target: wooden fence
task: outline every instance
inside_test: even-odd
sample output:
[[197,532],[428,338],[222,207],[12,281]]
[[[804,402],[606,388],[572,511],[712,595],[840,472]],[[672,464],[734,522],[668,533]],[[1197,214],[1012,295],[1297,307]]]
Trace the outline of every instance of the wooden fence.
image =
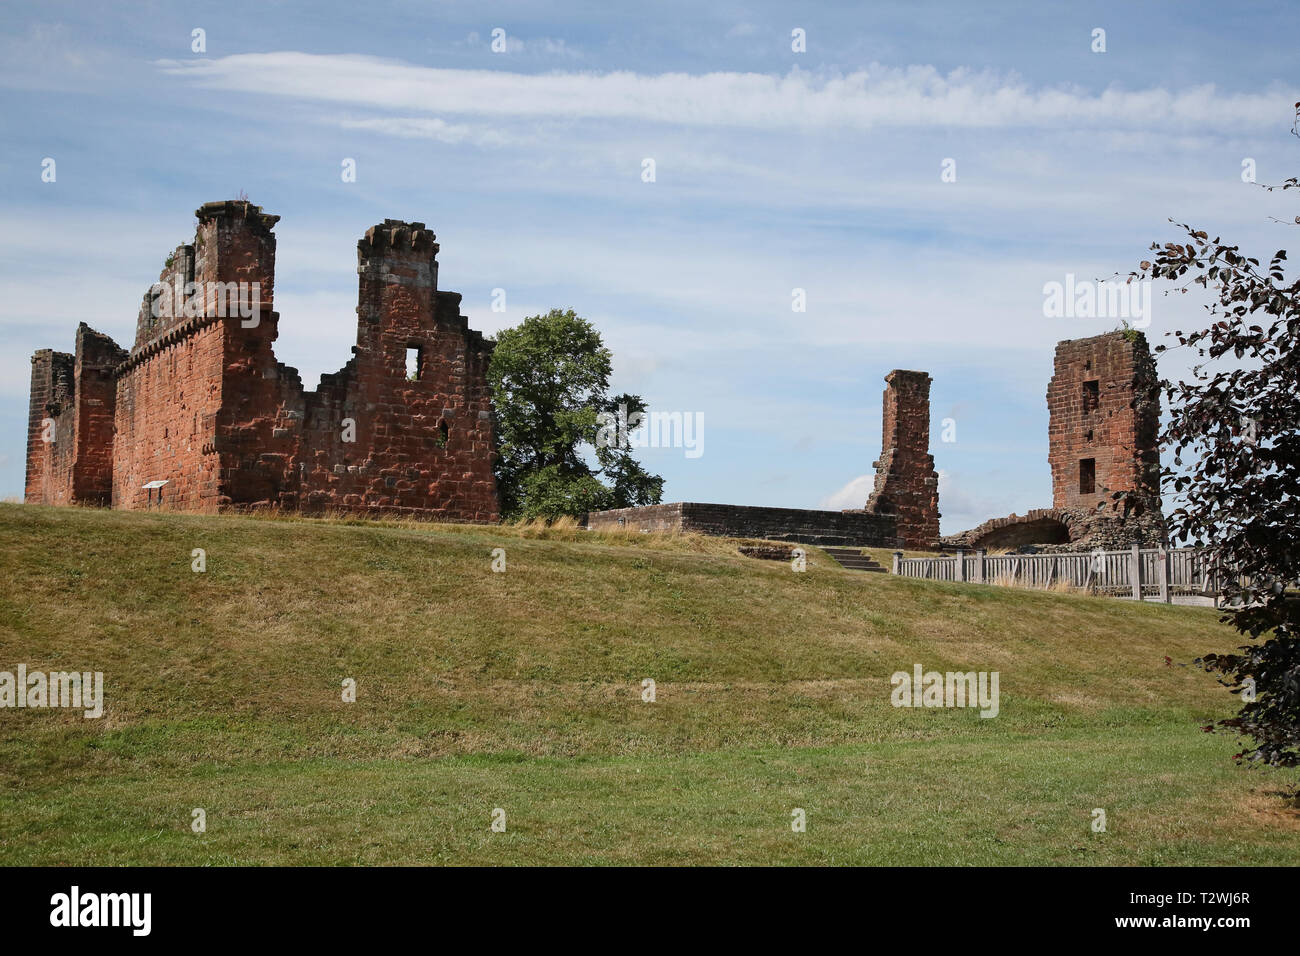
[[1153,600],[1168,603],[1214,604],[1214,573],[1203,551],[1195,549],[1142,549],[1136,546],[1126,550],[1065,553],[988,555],[985,551],[963,551],[952,557],[905,558],[902,552],[894,552],[893,574],[941,581],[965,581],[1040,589],[1069,588],[1133,600]]

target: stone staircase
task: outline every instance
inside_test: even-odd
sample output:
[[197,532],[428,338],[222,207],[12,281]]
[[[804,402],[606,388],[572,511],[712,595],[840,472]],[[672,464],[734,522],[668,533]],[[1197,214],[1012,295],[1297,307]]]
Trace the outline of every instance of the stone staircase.
[[879,573],[885,573],[886,569],[869,556],[863,553],[861,549],[841,547],[822,547],[825,552],[844,568],[851,570]]

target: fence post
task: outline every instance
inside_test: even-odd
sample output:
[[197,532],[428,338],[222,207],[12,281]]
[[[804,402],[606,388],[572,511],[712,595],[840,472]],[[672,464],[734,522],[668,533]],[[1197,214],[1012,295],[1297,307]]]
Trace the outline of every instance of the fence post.
[[1170,555],[1167,549],[1161,546],[1158,556],[1158,567],[1160,578],[1160,600],[1164,603],[1171,603],[1170,584]]
[[956,550],[955,581],[965,581],[965,566],[964,559],[965,553],[964,549],[959,548]]
[[893,564],[892,573],[896,575],[900,574],[901,569],[900,564],[903,557],[903,551],[895,551],[893,554]]
[[1140,602],[1142,600],[1141,591],[1141,563],[1140,544],[1134,543],[1131,549],[1131,579],[1133,599]]
[[987,583],[986,578],[986,560],[987,550],[982,548],[977,550],[978,558],[978,579],[979,583]]

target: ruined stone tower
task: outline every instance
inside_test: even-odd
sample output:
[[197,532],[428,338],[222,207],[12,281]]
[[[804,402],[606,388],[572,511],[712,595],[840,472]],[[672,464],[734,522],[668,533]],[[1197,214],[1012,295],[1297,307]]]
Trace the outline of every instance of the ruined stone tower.
[[[206,203],[195,212],[199,223],[194,243],[180,246],[170,255],[156,283],[146,292],[137,319],[135,340],[128,357],[117,370],[116,435],[113,442],[113,506],[125,509],[145,508],[152,496],[145,483],[167,481],[161,493],[168,508],[193,511],[215,510],[226,503],[263,501],[285,504],[277,495],[286,487],[285,460],[293,444],[273,436],[248,406],[254,402],[267,411],[277,406],[275,359],[266,360],[277,333],[278,315],[272,310],[276,243],[272,229],[279,219],[244,201]],[[255,493],[248,478],[260,473],[266,494]]]
[[890,514],[897,516],[897,533],[907,548],[926,549],[934,547],[939,538],[938,478],[929,449],[930,425],[929,397],[931,378],[927,372],[894,370],[884,377],[888,385],[883,397],[882,450],[880,459],[874,463],[876,472],[874,488],[863,510],[869,513]]
[[358,244],[359,297],[357,342],[352,360],[338,373],[323,376],[317,392],[304,391],[297,371],[277,362],[273,349],[280,319],[273,302],[277,218],[242,200],[200,206],[195,242],[175,249],[141,307],[130,353],[83,325],[78,331],[76,356],[42,350],[33,357],[26,500],[54,504],[84,501],[128,509],[151,506],[191,511],[267,506],[291,509],[413,513],[459,520],[496,521],[499,509],[493,471],[492,405],[486,372],[492,346],[459,313],[460,295],[437,290],[436,238],[422,223],[388,220],[370,229]]
[[1054,374],[1046,391],[1049,414],[1049,457],[1053,486],[1053,507],[1115,514],[1114,492],[1135,492],[1129,511],[1159,510],[1159,451],[1157,441],[1159,413],[1158,379],[1145,336],[1134,329],[1061,342],[1056,347]]
[[115,400],[114,369],[127,355],[109,339],[81,323],[76,332],[74,353],[61,353],[42,348],[32,356],[25,499],[55,504],[109,505],[112,492],[112,452]]
[[[1053,507],[988,520],[974,529],[943,539],[945,547],[1002,548],[1036,545],[1052,550],[1121,549],[1136,543],[1148,548],[1164,545],[1167,537],[1161,508],[1158,430],[1160,408],[1156,367],[1143,334],[1135,330],[1121,330],[1093,337],[1059,342],[1056,348],[1054,374],[1046,391],[1049,414],[1049,458],[1053,487]],[[1114,492],[1128,493],[1122,500],[1113,499]]]
[[[357,342],[352,360],[338,373],[323,376],[319,390],[306,394],[300,408],[306,448],[297,460],[303,471],[308,505],[413,509],[465,520],[498,521],[499,507],[492,463],[494,453],[492,397],[487,375],[492,345],[460,313],[461,294],[437,289],[439,243],[423,223],[387,220],[371,228],[358,244],[359,301]],[[338,425],[344,418],[356,422],[355,442],[346,442]]]

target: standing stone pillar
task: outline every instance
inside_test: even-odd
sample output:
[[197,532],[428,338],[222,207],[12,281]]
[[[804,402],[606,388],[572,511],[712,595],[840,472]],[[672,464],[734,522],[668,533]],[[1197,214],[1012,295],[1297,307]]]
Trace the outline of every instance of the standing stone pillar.
[[897,532],[905,548],[927,550],[936,548],[939,536],[938,478],[929,449],[930,425],[929,397],[931,377],[923,371],[893,370],[885,378],[888,385],[883,397],[882,450],[880,459],[873,464],[876,469],[875,486],[863,510],[870,513],[896,515]]

